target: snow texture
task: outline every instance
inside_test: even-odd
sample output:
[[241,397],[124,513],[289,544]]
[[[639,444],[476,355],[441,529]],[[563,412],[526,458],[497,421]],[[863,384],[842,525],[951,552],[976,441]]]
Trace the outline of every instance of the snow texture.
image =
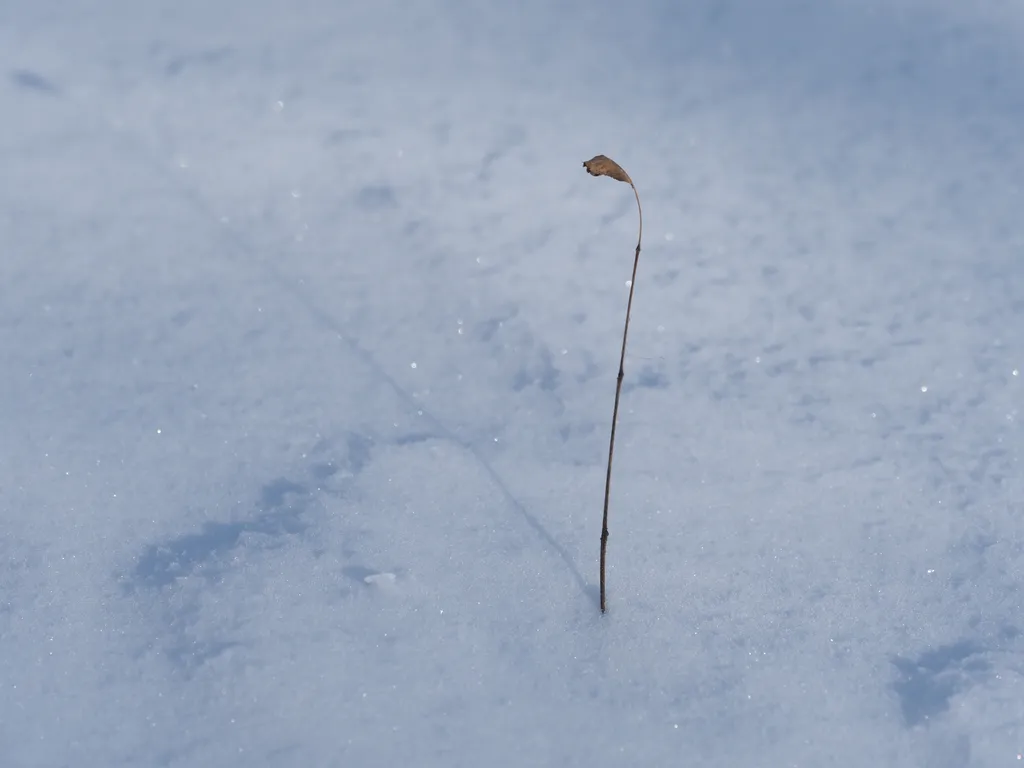
[[[373,3],[285,0],[5,0],[0,7],[0,766],[44,766],[841,766],[965,768],[1019,765],[1024,745],[1024,143],[1024,5],[1002,0],[555,0],[379,0]],[[607,434],[636,225],[635,201],[627,185],[587,176],[580,162],[600,152],[620,161],[638,185],[646,216],[612,487],[608,615],[596,609],[597,560]]]

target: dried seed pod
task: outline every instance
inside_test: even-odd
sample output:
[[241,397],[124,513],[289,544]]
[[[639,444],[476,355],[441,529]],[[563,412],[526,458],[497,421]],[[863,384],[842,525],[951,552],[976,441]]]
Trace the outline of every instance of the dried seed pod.
[[596,176],[607,176],[616,180],[633,185],[632,180],[622,167],[609,158],[603,155],[597,155],[590,160],[584,161],[583,165],[589,174]]

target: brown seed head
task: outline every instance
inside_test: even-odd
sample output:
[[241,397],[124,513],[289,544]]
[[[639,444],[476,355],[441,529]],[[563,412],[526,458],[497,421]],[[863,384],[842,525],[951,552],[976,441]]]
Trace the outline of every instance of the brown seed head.
[[627,183],[632,186],[633,182],[623,168],[614,161],[603,155],[598,155],[583,163],[583,165],[588,173],[594,176],[607,176],[619,181]]

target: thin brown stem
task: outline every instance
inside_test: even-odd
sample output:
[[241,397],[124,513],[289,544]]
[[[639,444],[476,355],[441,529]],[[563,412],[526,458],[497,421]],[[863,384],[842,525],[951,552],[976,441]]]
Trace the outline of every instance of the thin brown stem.
[[623,334],[620,361],[617,377],[609,443],[609,450],[606,475],[602,522],[600,557],[600,611],[606,613],[606,561],[607,541],[609,536],[608,515],[613,458],[617,419],[622,385],[629,323],[634,293],[637,270],[641,250],[642,234],[642,210],[638,193],[635,186],[630,182],[638,207],[639,225],[638,242],[636,247],[629,292]]
[[609,447],[602,520],[600,559],[600,609],[603,615],[606,611],[606,564],[607,542],[609,536],[608,519],[611,478],[617,420],[622,385],[629,323],[642,240],[642,210],[637,190],[628,174],[618,163],[603,155],[597,155],[582,164],[591,176],[605,176],[630,185],[636,198],[639,218],[639,231],[631,278],[624,327],[609,441]]

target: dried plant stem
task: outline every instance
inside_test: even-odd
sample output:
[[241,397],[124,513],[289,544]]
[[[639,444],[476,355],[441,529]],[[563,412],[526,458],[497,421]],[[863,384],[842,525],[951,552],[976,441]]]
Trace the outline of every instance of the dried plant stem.
[[617,419],[624,373],[624,366],[630,317],[642,240],[642,208],[637,190],[630,177],[618,164],[601,154],[589,161],[585,162],[584,166],[591,175],[604,175],[629,184],[633,191],[637,202],[639,222],[638,241],[636,246],[628,297],[617,378],[610,434],[603,507],[600,553],[600,611],[606,613],[606,563],[607,541],[609,537],[608,516],[611,480]]

